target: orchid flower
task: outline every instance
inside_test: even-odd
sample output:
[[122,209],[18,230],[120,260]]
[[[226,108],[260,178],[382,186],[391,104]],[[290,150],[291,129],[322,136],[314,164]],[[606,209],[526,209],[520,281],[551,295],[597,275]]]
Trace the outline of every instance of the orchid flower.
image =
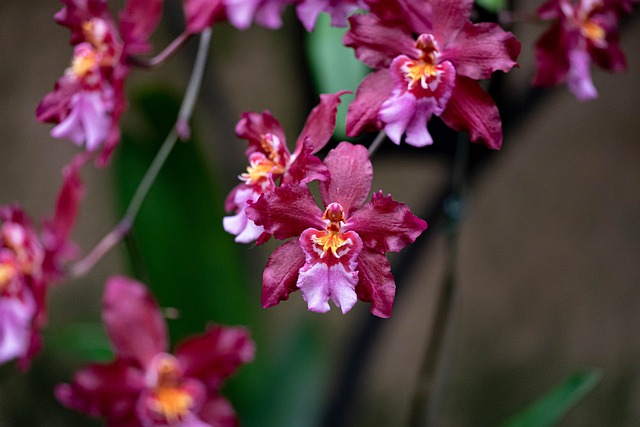
[[45,96],[37,108],[36,113],[38,121],[56,124],[51,133],[52,137],[68,139],[92,153],[102,148],[101,163],[105,163],[120,139],[119,120],[125,108],[124,81],[129,73],[127,58],[133,54],[146,53],[150,48],[148,38],[158,24],[162,8],[162,0],[128,0],[117,26],[104,0],[63,0],[64,6],[55,16],[57,22],[71,30],[71,43],[74,47],[73,58],[70,65],[55,85],[54,91]]
[[279,122],[267,111],[260,113],[244,113],[236,128],[236,135],[240,138],[247,139],[249,143],[246,153],[249,159],[249,166],[246,173],[241,174],[239,178],[242,182],[231,191],[226,200],[226,210],[236,214],[223,218],[223,226],[226,231],[236,236],[235,241],[243,243],[252,242],[263,234],[264,229],[246,217],[245,210],[247,206],[265,192],[273,191],[279,183],[286,184],[303,184],[316,180],[325,180],[328,175],[327,169],[314,154],[323,148],[331,138],[335,125],[337,107],[344,92],[333,94],[320,95],[320,103],[310,113],[302,131],[296,142],[295,150],[292,154],[287,147],[284,132]]
[[42,237],[37,233],[26,213],[18,206],[0,206],[0,364],[12,359],[17,359],[21,368],[25,369],[41,347],[40,331],[46,322],[45,298],[47,289],[50,284],[60,279],[63,273],[61,262],[73,257],[75,247],[68,239],[77,215],[80,201],[84,194],[84,185],[79,176],[79,171],[85,160],[85,156],[78,156],[63,171],[64,181],[57,198],[54,219],[44,222]]
[[330,178],[320,183],[320,194],[325,209],[320,210],[307,186],[284,185],[264,194],[246,209],[247,216],[277,239],[294,238],[281,245],[270,257],[263,275],[262,304],[266,309],[288,298],[290,293],[300,289],[310,311],[323,313],[330,310],[329,299],[345,313],[352,309],[358,299],[372,303],[371,312],[378,317],[390,317],[395,293],[395,284],[385,252],[397,252],[414,241],[427,227],[426,222],[413,215],[407,206],[397,202],[379,192],[373,194],[369,203],[364,204],[370,190],[373,171],[367,150],[362,146],[342,142],[327,155],[324,162],[330,173]]
[[493,72],[500,70],[506,72],[516,65],[515,61],[520,51],[520,44],[511,33],[503,31],[498,25],[491,23],[473,24],[469,21],[473,0],[433,0],[429,1],[387,0],[368,0],[371,14],[353,15],[349,20],[351,27],[344,37],[344,44],[355,49],[356,57],[375,70],[363,80],[358,89],[355,100],[349,106],[346,125],[348,136],[356,136],[363,131],[384,129],[389,138],[396,144],[400,143],[404,134],[406,143],[416,146],[431,145],[432,139],[426,126],[432,115],[439,116],[451,129],[470,131],[470,140],[483,143],[493,149],[500,149],[502,142],[501,118],[493,100],[476,80],[489,78]]
[[219,392],[225,379],[233,374],[240,366],[253,360],[255,349],[247,331],[240,327],[211,326],[205,333],[187,339],[178,345],[173,355],[168,353],[168,339],[165,323],[158,305],[144,285],[131,279],[117,276],[109,279],[106,285],[103,301],[103,320],[116,354],[115,360],[106,364],[92,364],[78,371],[71,383],[58,385],[55,392],[57,399],[66,406],[95,417],[105,417],[109,427],[158,427],[163,426],[184,427],[237,427],[237,418],[232,406]]
[[590,65],[592,61],[605,70],[616,72],[624,71],[626,67],[625,57],[619,46],[618,21],[621,13],[630,11],[633,0],[549,0],[538,9],[538,15],[543,19],[554,19],[554,24],[539,39],[536,44],[536,58],[537,70],[533,84],[539,86],[552,86],[566,81],[570,92],[580,101],[595,99],[598,94],[590,76]]

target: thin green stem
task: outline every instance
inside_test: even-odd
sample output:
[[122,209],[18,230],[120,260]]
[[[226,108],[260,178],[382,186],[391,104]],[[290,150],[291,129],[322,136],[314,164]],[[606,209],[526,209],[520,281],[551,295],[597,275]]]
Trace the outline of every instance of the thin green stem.
[[141,206],[178,139],[187,139],[189,134],[189,121],[192,115],[201,84],[208,55],[211,36],[211,29],[207,29],[201,35],[199,48],[191,77],[183,99],[176,123],[166,138],[136,190],[129,204],[123,217],[118,223],[95,247],[88,255],[71,266],[69,273],[69,277],[79,277],[84,275],[93,268],[95,264],[130,232]]

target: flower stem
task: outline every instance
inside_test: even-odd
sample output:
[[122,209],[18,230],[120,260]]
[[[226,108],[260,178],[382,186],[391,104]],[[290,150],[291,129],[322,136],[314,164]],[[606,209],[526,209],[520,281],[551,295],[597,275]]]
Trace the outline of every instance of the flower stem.
[[384,130],[381,130],[376,137],[369,147],[368,150],[370,158],[371,156],[372,158],[374,154],[384,141],[386,137]]
[[199,48],[193,70],[181,106],[175,125],[169,133],[137,188],[129,204],[123,217],[113,229],[106,235],[100,241],[88,255],[71,266],[69,273],[69,277],[81,277],[91,270],[100,259],[105,255],[125,236],[130,232],[142,204],[179,137],[184,140],[188,138],[190,132],[188,123],[192,115],[197,97],[201,84],[208,55],[211,36],[211,29],[207,29],[201,35]]
[[176,53],[179,48],[190,38],[192,34],[183,32],[170,43],[162,52],[151,58],[130,57],[126,60],[133,65],[142,68],[153,68],[160,65]]
[[464,215],[464,200],[469,153],[469,142],[467,137],[459,134],[454,161],[450,195],[444,204],[447,238],[447,254],[445,262],[445,271],[437,303],[434,321],[424,351],[424,357],[412,403],[409,422],[409,427],[422,427],[429,426],[431,422],[431,406],[433,399],[435,379],[451,313],[457,280],[457,273],[459,225]]

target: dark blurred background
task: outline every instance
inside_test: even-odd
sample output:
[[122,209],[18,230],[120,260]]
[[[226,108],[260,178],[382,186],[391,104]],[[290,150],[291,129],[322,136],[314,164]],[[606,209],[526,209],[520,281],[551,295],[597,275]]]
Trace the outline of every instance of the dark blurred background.
[[[602,382],[559,424],[565,426],[640,426],[640,126],[640,22],[637,11],[622,24],[621,43],[628,60],[628,73],[613,75],[594,69],[592,78],[601,96],[595,102],[579,103],[563,86],[549,91],[531,91],[528,85],[533,75],[533,44],[545,26],[519,23],[512,28],[523,45],[519,66],[493,86],[501,103],[505,130],[504,149],[494,154],[479,146],[473,149],[466,215],[460,231],[458,283],[433,402],[434,426],[496,426],[579,369],[599,369]],[[277,307],[265,311],[258,306],[261,271],[275,244],[260,248],[236,245],[211,219],[217,238],[245,265],[243,303],[251,312],[238,317],[211,312],[201,323],[247,317],[255,326],[259,346],[257,367],[247,367],[237,382],[231,381],[229,394],[246,426],[405,426],[444,273],[446,242],[439,223],[440,195],[450,179],[454,142],[437,140],[435,146],[419,150],[385,144],[373,159],[375,176],[373,190],[383,189],[431,224],[420,245],[391,257],[399,287],[392,318],[375,322],[366,304],[360,303],[344,317],[335,308],[325,316],[309,313],[298,292]],[[222,215],[222,199],[246,166],[245,142],[235,138],[233,128],[242,112],[268,109],[284,124],[291,147],[318,95],[304,51],[306,37],[290,9],[282,31],[254,28],[243,33],[222,24],[214,30],[212,53],[194,123],[198,156],[207,171],[218,208],[215,221]],[[67,30],[52,22],[60,2],[2,0],[0,12],[0,204],[19,202],[35,221],[50,214],[61,179],[60,168],[78,151],[72,144],[49,137],[50,126],[36,123],[34,109],[71,61]],[[27,373],[19,373],[13,363],[0,366],[0,426],[52,426],[91,425],[87,418],[60,407],[51,396],[54,383],[70,380],[72,373],[100,351],[104,342],[98,321],[103,283],[109,275],[141,273],[130,260],[133,246],[121,244],[85,277],[50,289],[49,301],[50,322],[45,335],[45,349]],[[92,247],[117,222],[121,209],[122,164],[117,156],[108,169],[84,168],[87,192],[74,238],[85,251]],[[127,84],[132,98],[150,83],[181,95],[185,87],[197,42],[193,41],[161,70],[136,71]],[[179,1],[167,3],[167,18],[153,39],[157,50],[181,30]],[[140,116],[133,107],[122,122],[125,127],[140,129]],[[533,13],[538,3],[521,1],[518,10]],[[160,211],[157,234],[165,232]],[[203,279],[221,287],[215,276]]]

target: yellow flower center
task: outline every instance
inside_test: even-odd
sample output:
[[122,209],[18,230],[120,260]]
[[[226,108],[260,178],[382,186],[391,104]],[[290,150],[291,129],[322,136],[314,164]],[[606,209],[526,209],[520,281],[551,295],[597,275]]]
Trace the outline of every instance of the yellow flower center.
[[96,66],[98,54],[93,50],[87,50],[77,55],[73,58],[71,67],[73,74],[80,78],[84,77]]
[[6,263],[0,265],[0,291],[4,290],[12,280],[17,273],[16,269],[13,265]]
[[171,424],[181,420],[188,414],[190,409],[193,405],[193,399],[184,389],[177,387],[159,387],[155,392],[151,404],[151,409],[155,412],[159,414]]
[[595,44],[600,45],[605,41],[606,33],[604,29],[599,25],[590,20],[587,20],[581,24],[581,32],[583,36],[590,40]]
[[339,248],[343,246],[349,242],[349,238],[345,239],[342,237],[341,230],[342,225],[345,221],[343,208],[338,203],[331,203],[327,208],[323,214],[322,219],[328,221],[326,234],[320,237],[314,236],[312,238],[314,243],[322,246],[323,252],[326,254],[330,249],[335,257],[339,258],[340,256],[337,252]]

